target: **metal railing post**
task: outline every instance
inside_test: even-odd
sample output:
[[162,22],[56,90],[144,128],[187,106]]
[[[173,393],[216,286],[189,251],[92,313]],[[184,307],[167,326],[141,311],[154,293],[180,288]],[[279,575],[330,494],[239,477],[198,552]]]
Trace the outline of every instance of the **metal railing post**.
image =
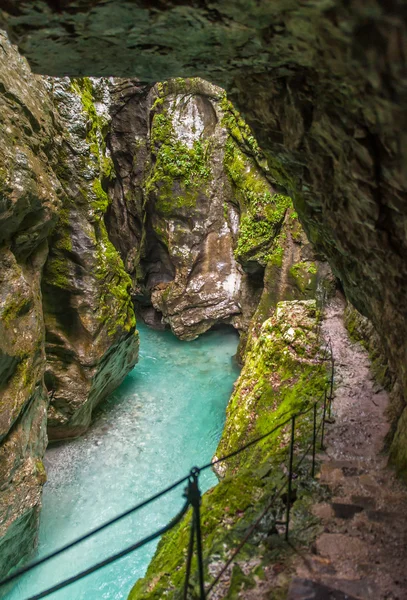
[[311,475],[314,479],[315,473],[315,469],[316,443],[316,439],[317,435],[316,431],[317,427],[316,425],[317,419],[317,403],[315,403],[313,409],[313,441],[312,460],[312,464]]
[[286,525],[285,538],[287,542],[289,533],[289,524],[291,504],[292,487],[293,469],[294,452],[295,430],[295,421],[297,417],[293,416],[291,422],[291,438],[290,449],[289,466],[288,483],[287,496],[286,519]]
[[200,600],[205,600],[204,574],[201,529],[200,512],[201,494],[198,483],[200,468],[194,467],[190,473],[190,478],[187,490],[186,495],[192,507],[193,512],[191,526],[191,531],[187,558],[186,575],[184,586],[184,592],[183,599],[187,599],[189,581],[191,569],[194,541],[196,536],[198,567],[198,572],[200,596]]
[[326,415],[327,395],[327,391],[325,387],[324,396],[323,414],[322,421],[321,441],[320,447],[322,451],[324,448],[324,442],[325,422]]
[[200,512],[200,507],[198,503],[194,509],[195,526],[196,530],[197,544],[198,570],[199,577],[200,599],[205,600],[204,574],[203,560],[202,543],[201,531]]
[[[189,581],[190,579],[192,560],[194,543],[195,525],[194,515],[192,515],[191,522],[190,533],[190,537],[189,541],[187,558],[185,579],[184,588],[183,600],[187,600],[188,596]],[[189,482],[188,492],[188,497],[192,496],[191,495],[191,482]]]
[[334,359],[332,350],[332,346],[330,346],[331,356],[331,373],[330,384],[329,405],[329,409],[328,416],[329,414],[329,419],[331,419],[331,411],[333,396],[333,392],[334,372]]

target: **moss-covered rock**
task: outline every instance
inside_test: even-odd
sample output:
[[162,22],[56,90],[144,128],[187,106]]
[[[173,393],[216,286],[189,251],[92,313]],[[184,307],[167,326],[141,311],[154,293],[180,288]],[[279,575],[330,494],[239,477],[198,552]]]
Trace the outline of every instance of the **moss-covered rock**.
[[346,307],[344,315],[346,328],[352,341],[361,343],[369,353],[372,373],[379,384],[389,390],[393,386],[395,378],[390,369],[386,356],[386,352],[372,323],[367,318],[361,315],[349,302]]
[[[192,339],[217,323],[231,323],[239,329],[246,328],[262,287],[258,275],[253,280],[236,259],[235,252],[239,232],[240,209],[224,166],[224,156],[228,133],[223,120],[224,91],[199,79],[184,80],[176,79],[155,86],[143,96],[134,118],[135,105],[129,101],[112,119],[112,150],[118,158],[118,175],[123,184],[115,187],[114,201],[108,215],[109,230],[129,232],[134,248],[114,236],[133,280],[134,291],[141,312],[150,323],[156,324],[159,319],[169,324],[176,335],[184,339]],[[119,136],[124,126],[132,130],[132,137],[141,140],[144,135],[147,143],[125,144]],[[262,186],[267,187],[257,167],[253,165]],[[118,207],[123,207],[126,214],[124,229],[122,214]]]
[[250,268],[250,263],[259,263],[264,266],[272,259],[278,262],[281,258],[277,248],[280,231],[288,208],[292,206],[291,198],[275,192],[266,177],[269,172],[266,159],[247,124],[224,94],[221,104],[223,115],[222,122],[226,128],[228,135],[224,152],[224,168],[232,186],[233,194],[233,200],[239,207],[240,217],[239,232],[235,252],[235,256],[246,268]]
[[252,343],[258,338],[263,322],[272,316],[278,302],[288,300],[317,299],[319,309],[336,288],[335,279],[325,261],[317,260],[312,248],[298,220],[297,214],[292,207],[286,210],[285,217],[278,234],[274,239],[266,254],[266,266],[263,281],[263,290],[255,312],[250,322],[248,332],[242,335],[239,344],[238,355],[240,362],[244,363],[244,353],[250,351]]
[[[132,88],[113,112],[111,143],[120,184],[114,186],[113,204],[108,211],[108,225],[133,281],[133,288],[141,313],[153,325],[169,324],[176,335],[184,339],[192,339],[218,322],[231,323],[242,333],[246,331],[262,292],[264,271],[269,262],[281,269],[288,249],[290,264],[308,259],[307,274],[311,275],[313,257],[310,250],[304,260],[302,252],[290,251],[293,245],[303,248],[308,245],[289,198],[276,192],[270,184],[266,157],[257,144],[249,127],[221,89],[199,79],[178,79],[154,85],[153,90]],[[294,280],[289,287],[298,289],[296,294],[274,298],[274,307],[278,299],[313,296],[316,278],[303,282],[296,270],[298,286]],[[123,82],[111,84],[113,96],[123,89]],[[295,243],[287,244],[287,227]]]
[[44,302],[47,362],[46,383],[53,396],[49,410],[48,430],[51,438],[64,438],[79,435],[88,427],[94,407],[120,383],[137,360],[138,338],[135,328],[135,318],[130,294],[131,280],[125,270],[121,257],[109,239],[104,218],[110,203],[106,188],[115,174],[105,140],[109,119],[107,107],[109,96],[106,82],[83,78],[73,81],[61,80],[54,83],[54,94],[66,131],[60,150],[60,178],[66,197],[58,224],[50,240],[50,253],[45,265],[42,285]]
[[[227,455],[241,445],[253,438],[260,436],[272,428],[274,424],[285,420],[286,416],[304,409],[308,403],[320,397],[326,384],[326,369],[324,363],[318,361],[320,351],[316,325],[319,313],[315,299],[304,301],[279,302],[273,316],[264,322],[254,340],[250,340],[244,366],[227,409],[227,419],[217,451],[217,456]],[[273,437],[263,442],[261,446],[248,451],[247,456],[237,456],[218,468],[222,475],[234,471],[243,462],[249,468],[254,467],[261,461],[263,453],[275,454],[279,447]]]

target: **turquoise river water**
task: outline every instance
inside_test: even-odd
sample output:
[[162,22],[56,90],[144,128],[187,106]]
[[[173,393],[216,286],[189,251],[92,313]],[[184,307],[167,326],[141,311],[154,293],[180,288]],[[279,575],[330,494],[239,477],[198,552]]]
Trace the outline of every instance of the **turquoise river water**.
[[[224,424],[225,408],[239,371],[233,358],[239,338],[232,329],[214,330],[191,342],[181,342],[168,331],[154,331],[139,324],[141,344],[139,362],[123,383],[97,413],[94,424],[84,437],[64,444],[50,447],[46,456],[48,479],[44,491],[39,542],[39,556],[48,553],[155,493],[188,473],[191,467],[208,462],[215,451]],[[178,511],[183,503],[181,486],[165,497],[24,576],[6,596],[7,600],[24,600],[133,543],[166,524]],[[152,543],[74,584],[49,596],[53,600],[112,600],[125,599],[135,581],[143,575],[154,552],[157,542]],[[202,488],[206,490],[216,484],[216,476],[209,470],[200,477]]]

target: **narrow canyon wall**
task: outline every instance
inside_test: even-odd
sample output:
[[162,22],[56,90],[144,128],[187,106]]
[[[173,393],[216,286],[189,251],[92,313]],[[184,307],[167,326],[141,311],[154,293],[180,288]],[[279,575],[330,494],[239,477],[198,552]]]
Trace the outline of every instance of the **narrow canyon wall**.
[[138,335],[135,331],[135,317],[129,292],[131,281],[124,269],[121,259],[108,237],[104,219],[110,200],[104,188],[114,176],[113,164],[104,140],[109,122],[109,93],[105,81],[73,80],[66,79],[53,81],[53,97],[64,128],[64,135],[59,151],[58,177],[66,193],[58,224],[49,240],[50,252],[45,266],[42,284],[45,319],[47,364],[45,374],[45,382],[52,397],[48,413],[48,430],[51,440],[78,436],[88,428],[93,410],[97,404],[118,386],[137,361],[138,351]]
[[[112,121],[108,138],[117,176],[111,192],[112,201],[107,213],[107,225],[111,239],[118,248],[133,282],[134,298],[145,320],[155,326],[170,325],[173,332],[182,339],[192,339],[215,324],[230,323],[244,335],[255,310],[260,323],[280,298],[313,297],[321,268],[302,230],[289,198],[277,193],[268,180],[270,176],[266,160],[247,125],[221,89],[200,79],[183,79],[177,78],[148,88],[129,81],[111,81]],[[263,303],[258,307],[263,293]]]
[[103,190],[104,178],[111,175],[110,164],[103,141],[102,118],[95,124],[96,114],[89,87],[66,80],[52,81],[32,74],[27,63],[9,43],[4,35],[0,33],[0,106],[1,118],[0,141],[0,578],[19,562],[27,559],[35,548],[42,489],[46,476],[42,461],[47,443],[47,422],[50,437],[68,437],[83,432],[89,424],[92,410],[97,403],[119,384],[137,359],[138,340],[129,289],[131,283],[118,254],[108,239],[103,219],[108,197]]
[[1,117],[0,138],[0,577],[14,565],[28,557],[33,550],[37,531],[42,487],[45,481],[45,472],[42,460],[47,442],[46,421],[48,398],[43,378],[45,366],[44,331],[41,291],[41,271],[48,252],[47,237],[56,222],[63,197],[63,190],[53,170],[60,133],[47,83],[40,77],[33,77],[27,64],[9,44],[6,38],[0,34],[0,110]]
[[401,473],[407,473],[407,343],[407,262],[406,144],[405,139],[407,82],[406,73],[406,8],[402,0],[309,2],[300,1],[260,3],[244,0],[233,2],[217,0],[190,3],[180,0],[171,3],[114,1],[53,2],[24,0],[15,5],[5,4],[1,13],[3,23],[37,72],[52,74],[136,76],[147,82],[182,76],[200,76],[224,87],[250,124],[269,161],[275,184],[289,191],[311,242],[327,256],[335,273],[342,281],[347,297],[372,322],[379,333],[402,392],[395,411],[392,459]]

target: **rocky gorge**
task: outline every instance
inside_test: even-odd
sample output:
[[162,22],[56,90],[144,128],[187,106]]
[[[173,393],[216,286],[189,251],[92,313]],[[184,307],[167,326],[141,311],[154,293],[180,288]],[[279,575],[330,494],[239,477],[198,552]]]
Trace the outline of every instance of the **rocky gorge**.
[[293,197],[296,209],[312,244],[327,257],[335,274],[340,279],[349,300],[372,321],[381,339],[398,382],[392,400],[392,459],[401,473],[406,469],[405,421],[406,358],[405,341],[405,194],[406,190],[404,137],[406,80],[405,40],[406,36],[404,3],[369,0],[365,3],[340,1],[304,3],[298,0],[265,4],[246,0],[231,2],[175,0],[169,3],[136,1],[52,0],[20,1],[17,6],[2,5],[1,23],[29,60],[34,71],[48,75],[137,77],[147,83],[178,77],[199,76],[223,87],[249,124],[268,161],[272,182]]
[[[3,573],[30,555],[35,544],[42,486],[46,478],[42,461],[47,441],[80,436],[90,425],[93,409],[117,387],[137,361],[138,343],[134,311],[153,327],[170,327],[176,336],[188,341],[220,323],[234,326],[240,333],[239,359],[244,368],[228,408],[226,427],[218,450],[223,453],[267,426],[270,405],[277,415],[293,402],[296,388],[303,390],[302,403],[320,391],[325,376],[318,363],[318,302],[333,290],[335,284],[327,260],[350,302],[372,321],[371,350],[392,389],[388,442],[391,460],[402,476],[406,469],[405,384],[405,264],[403,147],[401,135],[405,30],[395,4],[345,8],[341,3],[265,7],[209,3],[133,6],[123,0],[110,27],[112,2],[66,3],[36,2],[35,14],[28,2],[2,7],[1,20],[37,72],[57,77],[36,76],[3,34],[1,38],[2,65],[0,69],[2,113],[1,173],[1,339],[0,370],[2,398],[0,553]],[[256,457],[253,464],[234,464],[235,484],[226,477],[206,501],[219,508],[226,498],[236,498],[231,538],[239,527],[242,501],[248,521],[252,499],[266,497],[278,476]],[[184,524],[169,541],[163,542],[146,580],[136,585],[134,598],[157,597],[180,583],[166,574],[168,569],[177,572],[182,555],[174,555],[168,568],[168,546],[185,544]],[[207,523],[212,556],[223,542]],[[270,450],[277,456],[284,437]],[[209,39],[213,52],[201,51]],[[231,101],[242,110],[251,130]],[[88,36],[96,43],[90,54]],[[111,52],[113,38],[119,45]]]
[[8,66],[1,71],[4,111],[2,174],[3,222],[2,319],[3,335],[2,456],[2,573],[31,553],[36,538],[42,486],[46,478],[42,461],[47,441],[77,437],[89,427],[93,409],[119,385],[137,361],[138,343],[133,307],[150,323],[159,327],[169,326],[180,339],[192,339],[217,324],[231,324],[241,332],[241,359],[249,327],[260,326],[278,300],[315,297],[318,282],[328,269],[316,260],[289,198],[276,192],[269,182],[266,161],[246,124],[221,89],[198,79],[172,81],[144,87],[131,80],[84,79],[52,79],[32,76],[26,63],[3,35],[2,48]]

